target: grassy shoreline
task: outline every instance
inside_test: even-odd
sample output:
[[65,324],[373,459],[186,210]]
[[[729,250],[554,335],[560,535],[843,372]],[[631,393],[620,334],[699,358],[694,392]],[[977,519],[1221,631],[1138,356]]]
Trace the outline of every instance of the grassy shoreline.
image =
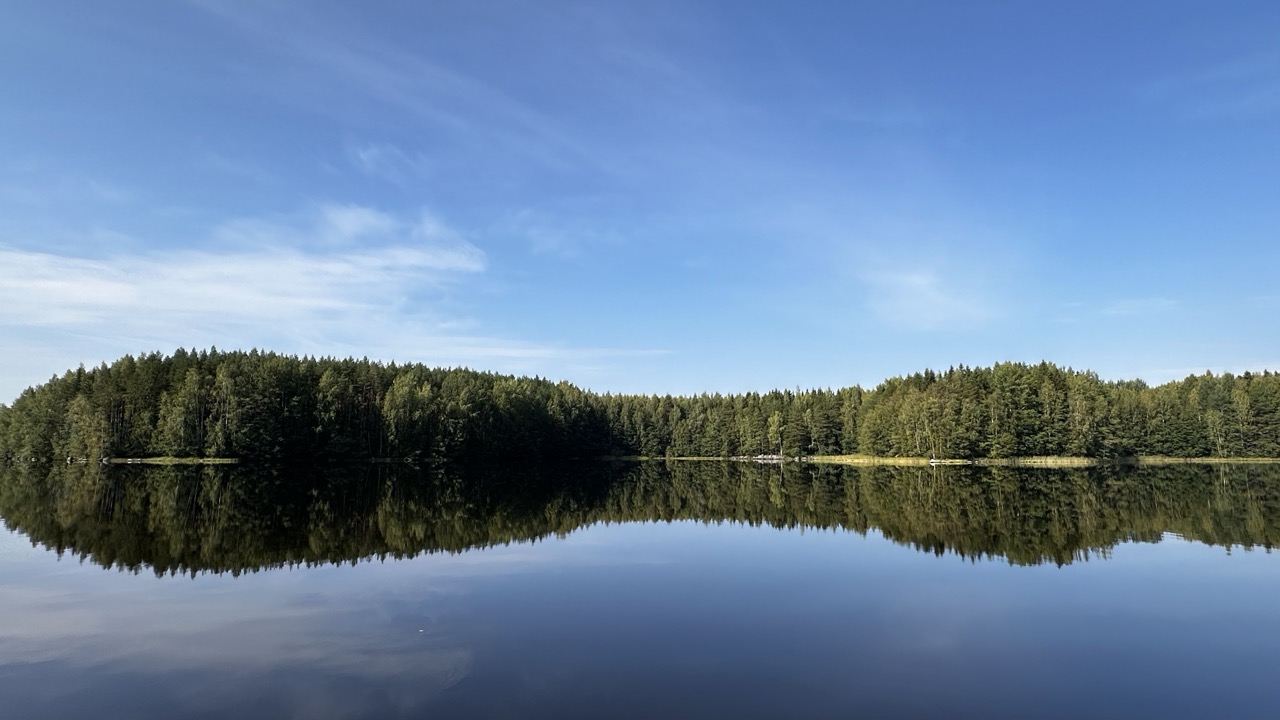
[[[865,466],[916,467],[935,465],[960,465],[994,467],[1070,468],[1112,466],[1156,466],[1177,465],[1280,464],[1280,458],[1258,457],[1202,457],[1192,458],[1161,456],[1130,456],[1114,458],[1093,458],[1074,456],[1038,456],[1006,458],[943,459],[932,460],[924,457],[897,457],[862,455],[821,455],[786,458],[782,461],[821,464]],[[772,463],[780,461],[771,457],[767,459],[744,457],[731,458],[692,456],[688,457],[646,456],[607,456],[606,460],[627,462],[661,460],[696,461],[731,461]]]
[[114,465],[125,464],[163,465],[213,465],[240,464],[240,458],[212,458],[190,457],[151,457],[149,458],[102,458],[101,463]]
[[[772,464],[797,462],[834,465],[907,467],[922,467],[938,465],[957,466],[1065,468],[1116,466],[1225,465],[1248,464],[1260,465],[1280,463],[1280,458],[1260,457],[1209,457],[1131,456],[1112,458],[1093,458],[1074,456],[1038,456],[1007,458],[941,459],[932,460],[924,457],[897,457],[862,455],[828,455],[793,457],[765,456],[753,457],[677,456],[605,456],[599,459],[614,462],[673,461],[717,462],[730,461]],[[104,458],[93,461],[76,458],[75,463],[97,463],[113,465],[225,465],[242,463],[238,458],[166,457],[142,458]]]
[[[1027,467],[1060,468],[1113,466],[1152,466],[1205,464],[1210,465],[1233,464],[1280,464],[1280,458],[1241,457],[1237,458],[1211,457],[1189,458],[1162,456],[1131,456],[1112,458],[1093,458],[1074,456],[1031,456],[1033,457],[956,459],[939,459],[931,463],[937,465],[969,465],[993,467]],[[835,456],[818,456],[806,457],[803,461],[822,464],[913,466],[931,465],[929,458],[903,458],[850,455]]]

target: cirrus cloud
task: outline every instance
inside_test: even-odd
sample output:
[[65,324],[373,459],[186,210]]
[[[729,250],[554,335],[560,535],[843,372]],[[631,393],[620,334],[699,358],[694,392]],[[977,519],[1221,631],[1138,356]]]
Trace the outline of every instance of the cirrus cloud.
[[568,348],[485,335],[480,323],[467,315],[467,295],[486,272],[487,254],[429,211],[407,218],[356,205],[324,205],[288,220],[252,218],[228,222],[211,229],[206,240],[182,248],[114,251],[98,242],[91,251],[47,250],[0,246],[0,346],[26,348],[23,354],[6,357],[0,398],[12,398],[24,387],[75,365],[111,361],[124,354],[187,347],[265,348],[285,353],[363,357],[447,366],[477,366],[502,372],[552,374],[565,364],[636,352],[593,348]]

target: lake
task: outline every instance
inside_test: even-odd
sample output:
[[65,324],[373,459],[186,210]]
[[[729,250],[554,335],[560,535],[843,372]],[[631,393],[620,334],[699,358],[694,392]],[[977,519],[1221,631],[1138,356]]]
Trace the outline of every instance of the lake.
[[0,466],[0,692],[6,718],[626,718],[679,717],[1058,718],[1271,718],[1280,706],[1280,563],[1280,466],[1177,466],[1131,469],[866,468],[686,462],[455,471],[381,463],[316,468]]

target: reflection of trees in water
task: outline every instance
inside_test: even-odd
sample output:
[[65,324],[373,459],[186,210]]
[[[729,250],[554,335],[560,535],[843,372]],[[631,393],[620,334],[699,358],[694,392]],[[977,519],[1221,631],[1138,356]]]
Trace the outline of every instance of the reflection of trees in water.
[[95,465],[13,466],[0,470],[0,508],[8,526],[61,553],[68,552],[107,567],[168,573],[225,572],[448,552],[567,534],[590,523],[689,520],[800,528],[841,529],[862,533],[875,529],[892,540],[937,554],[954,553],[970,559],[1002,558],[1016,564],[1065,563],[1105,555],[1120,541],[1158,541],[1165,532],[1216,545],[1272,548],[1280,537],[1280,469],[1264,466],[1182,466],[1131,469],[897,468],[786,465],[762,467],[733,463],[693,462],[669,464],[585,464],[552,468],[445,470],[378,464],[317,467],[213,466],[110,468]]

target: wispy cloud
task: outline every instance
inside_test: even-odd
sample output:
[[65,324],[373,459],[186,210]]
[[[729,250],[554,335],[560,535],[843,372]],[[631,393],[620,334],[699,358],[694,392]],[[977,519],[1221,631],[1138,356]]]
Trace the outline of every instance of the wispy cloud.
[[[216,229],[214,238],[238,240],[233,250],[188,249],[93,258],[0,248],[0,324],[11,327],[109,328],[109,332],[148,330],[178,332],[184,327],[275,327],[280,329],[355,321],[359,315],[385,313],[388,308],[402,308],[409,314],[429,313],[429,306],[415,306],[414,300],[465,275],[484,270],[485,254],[427,215],[415,223],[405,223],[377,211],[351,206],[323,207],[314,223],[301,229],[263,221],[240,221]],[[367,245],[352,245],[352,240],[374,241]]]
[[1280,114],[1280,53],[1272,50],[1233,58],[1198,71],[1164,77],[1143,88],[1142,96],[1150,100],[1172,104],[1188,117],[1204,119],[1233,119],[1248,120]]
[[834,240],[849,244],[854,249],[842,256],[865,296],[865,305],[873,317],[889,329],[923,332],[974,331],[1006,319],[1011,311],[1012,284],[1025,274],[1020,235],[994,227],[965,209],[950,208],[940,201],[936,207],[902,207],[868,208],[865,214],[872,219],[851,218],[845,223],[832,225],[825,233]]
[[388,181],[402,186],[416,180],[428,177],[431,172],[431,164],[427,157],[420,153],[409,153],[395,145],[387,143],[366,143],[348,146],[347,151],[348,158],[355,167],[368,176]]
[[1127,299],[1115,301],[1103,307],[1100,312],[1105,315],[1149,315],[1169,311],[1176,307],[1176,301],[1168,298],[1158,297]]
[[233,157],[217,152],[210,151],[197,161],[198,165],[209,170],[236,180],[247,181],[259,186],[269,186],[277,184],[279,180],[275,175],[258,163],[244,158]]
[[297,224],[257,219],[233,220],[214,229],[210,235],[228,250],[184,249],[98,258],[77,257],[0,248],[0,303],[6,325],[53,325],[111,318],[122,313],[140,312],[153,319],[207,313],[215,309],[220,315],[271,316],[283,321],[302,311],[345,309],[363,312],[452,280],[459,273],[478,273],[485,268],[485,253],[426,211],[412,222],[357,205],[324,205]]
[[94,364],[127,353],[188,347],[266,348],[291,353],[364,357],[552,376],[579,362],[645,354],[652,351],[564,346],[493,336],[467,314],[469,291],[484,275],[489,258],[458,231],[428,212],[405,218],[360,205],[324,205],[290,219],[241,219],[215,227],[199,249],[151,250],[90,255],[0,247],[0,345],[29,348],[26,354],[5,358],[7,384],[0,383],[0,396],[6,400],[26,386],[81,363]]
[[[408,262],[403,268],[411,270],[418,265],[439,270],[482,271],[486,262],[485,254],[430,212],[424,210],[415,218],[404,218],[365,206],[350,204],[324,204],[295,216],[279,218],[245,218],[228,221],[213,229],[211,237],[218,245],[249,253],[264,253],[273,248],[296,252],[309,248],[314,252],[325,251],[355,250],[354,256],[371,253],[396,255],[395,262]],[[417,251],[418,255],[402,256],[403,251]]]
[[87,204],[97,206],[118,206],[130,203],[138,199],[138,191],[110,180],[39,163],[17,161],[0,168],[0,206],[26,207],[39,209],[77,207]]
[[886,271],[865,274],[864,280],[868,288],[867,307],[883,322],[897,328],[922,331],[960,330],[972,328],[984,324],[996,315],[995,309],[975,293],[972,286],[948,277],[935,270],[925,269],[899,272]]
[[498,234],[523,239],[531,252],[540,255],[552,255],[568,258],[577,257],[588,248],[604,246],[618,246],[624,242],[624,235],[611,227],[601,227],[583,220],[581,216],[592,217],[599,215],[595,212],[563,212],[532,208],[523,208],[508,215],[499,222],[495,229]]
[[[255,44],[285,61],[263,80],[274,98],[288,98],[347,122],[357,117],[372,121],[379,120],[368,108],[392,109],[457,140],[478,145],[498,145],[506,152],[529,156],[552,165],[581,162],[589,158],[577,142],[554,118],[481,78],[436,61],[419,48],[409,49],[364,31],[355,23],[336,24],[307,6],[288,4],[230,6],[222,3],[193,2],[226,23]],[[372,167],[385,169],[389,156],[377,148],[365,148],[365,161]]]

